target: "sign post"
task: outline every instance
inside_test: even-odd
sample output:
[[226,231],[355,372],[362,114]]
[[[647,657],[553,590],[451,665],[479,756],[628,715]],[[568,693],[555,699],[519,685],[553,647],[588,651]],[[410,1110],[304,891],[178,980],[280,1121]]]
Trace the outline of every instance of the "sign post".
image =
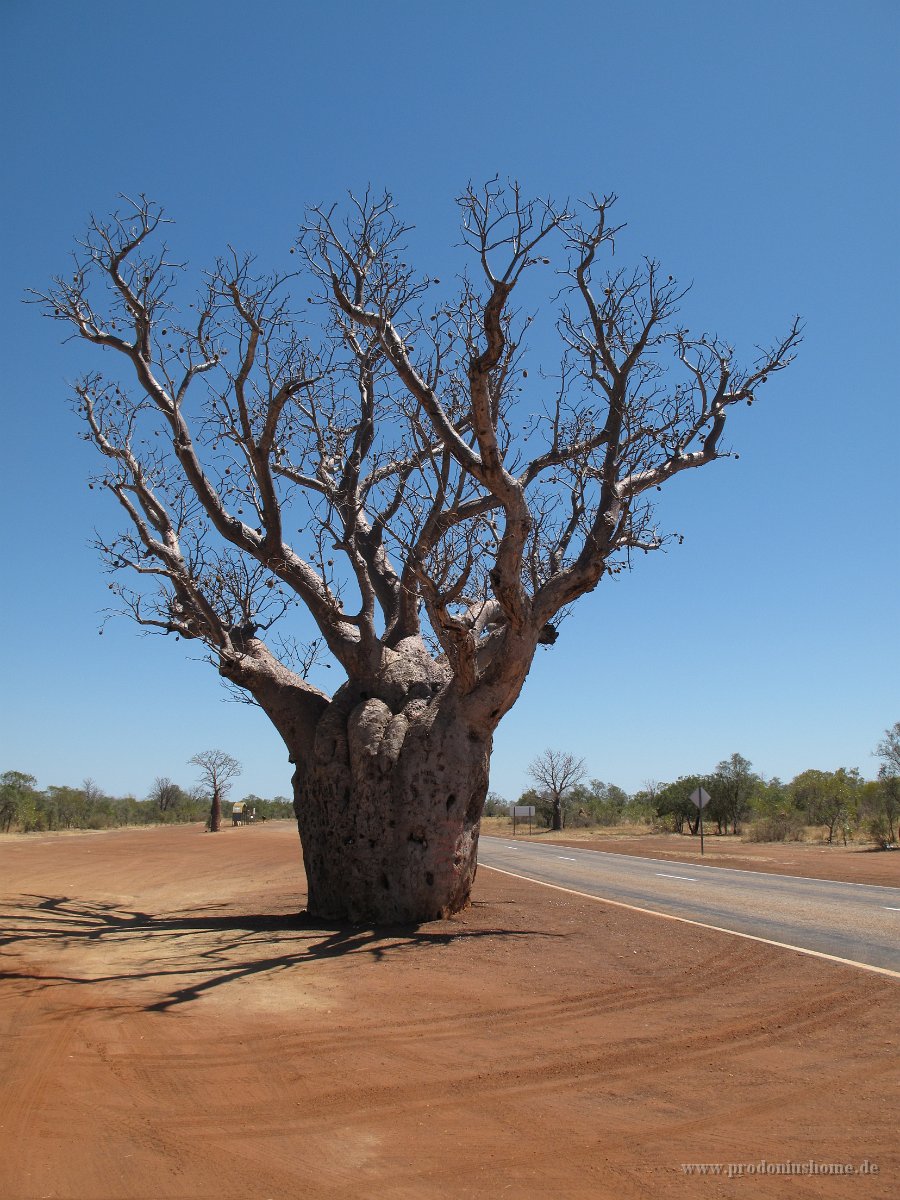
[[701,841],[701,855],[704,855],[704,838],[703,815],[703,810],[711,798],[702,786],[696,789],[690,796],[691,800],[699,810],[699,821]]
[[529,837],[532,832],[532,819],[535,814],[535,806],[531,805],[513,805],[514,838],[516,834],[517,824],[517,818],[527,816],[529,821]]

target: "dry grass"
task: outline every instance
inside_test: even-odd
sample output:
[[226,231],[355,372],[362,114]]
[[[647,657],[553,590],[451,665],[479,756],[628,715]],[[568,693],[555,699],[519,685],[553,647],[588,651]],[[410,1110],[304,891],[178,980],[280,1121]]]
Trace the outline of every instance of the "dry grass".
[[[667,836],[688,838],[689,834],[679,835],[675,834],[667,835],[662,830],[643,823],[596,827],[573,827],[554,832],[533,821],[530,836],[527,819],[518,819],[516,837],[530,837],[536,841],[589,842]],[[513,837],[513,820],[508,817],[483,817],[481,824],[482,833],[493,836]],[[799,842],[812,845],[828,845],[827,828],[818,826],[807,826],[799,831],[799,836],[788,838],[786,842]],[[786,839],[765,839],[755,836],[751,827],[747,826],[741,835],[726,834],[722,838],[707,826],[707,838],[714,837],[722,843],[761,842],[767,841],[778,842]],[[858,832],[856,836],[849,839],[848,848],[859,849],[875,849],[875,843]],[[835,847],[843,844],[842,838],[836,836],[833,843]]]
[[[538,823],[533,822],[531,836],[537,841],[586,841],[605,840],[623,837],[633,838],[652,834],[653,830],[645,824],[626,824],[615,826],[588,828],[570,828],[556,832],[547,829]],[[513,820],[507,817],[483,817],[481,824],[482,832],[489,835],[503,837],[513,835]],[[517,820],[517,836],[528,836],[528,818]]]

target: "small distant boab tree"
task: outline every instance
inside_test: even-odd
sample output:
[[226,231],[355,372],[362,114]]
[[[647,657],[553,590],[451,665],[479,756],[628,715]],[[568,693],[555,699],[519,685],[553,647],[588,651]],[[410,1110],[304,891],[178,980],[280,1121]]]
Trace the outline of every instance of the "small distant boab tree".
[[[471,269],[449,287],[408,264],[403,226],[390,195],[351,197],[344,209],[316,207],[308,212],[293,250],[298,271],[260,275],[252,259],[228,250],[187,308],[176,309],[175,290],[182,269],[162,241],[163,210],[143,197],[106,221],[92,219],[69,271],[40,296],[46,314],[98,349],[98,369],[76,383],[74,404],[106,467],[89,484],[109,490],[125,513],[126,529],[98,545],[124,609],[143,626],[204,644],[221,675],[263,707],[288,747],[312,913],[322,917],[380,922],[430,919],[458,910],[470,897],[494,729],[518,698],[538,645],[554,642],[562,612],[641,551],[657,550],[670,538],[655,523],[652,499],[672,477],[729,455],[723,439],[729,411],[790,362],[800,337],[799,322],[744,369],[719,336],[691,334],[677,319],[682,290],[650,259],[631,271],[613,264],[612,195],[566,207],[523,198],[518,186],[493,183],[466,190],[457,202]],[[540,271],[554,306],[559,353],[529,377],[525,340],[532,323],[513,308],[523,279]],[[321,652],[346,678],[330,695],[309,681],[310,667]],[[283,622],[296,609],[298,628]]]
[[584,761],[576,758],[571,754],[550,748],[533,760],[528,768],[529,775],[536,784],[548,810],[550,828],[555,831],[563,830],[565,822],[565,806],[567,798],[574,788],[583,782],[586,771]]
[[232,780],[242,772],[241,764],[233,757],[226,752],[214,749],[200,752],[190,759],[189,763],[200,768],[203,784],[210,794],[211,798],[209,828],[211,832],[218,832],[221,828],[221,802],[229,789]]

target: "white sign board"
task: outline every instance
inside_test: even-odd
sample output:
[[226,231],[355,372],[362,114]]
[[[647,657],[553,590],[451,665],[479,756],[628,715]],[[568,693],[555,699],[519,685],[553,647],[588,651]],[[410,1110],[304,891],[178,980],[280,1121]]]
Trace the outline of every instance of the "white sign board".
[[703,787],[699,787],[691,794],[690,799],[698,809],[702,809],[708,804],[710,797]]
[[513,809],[513,815],[516,817],[524,816],[525,817],[533,817],[535,814],[535,806],[516,805]]

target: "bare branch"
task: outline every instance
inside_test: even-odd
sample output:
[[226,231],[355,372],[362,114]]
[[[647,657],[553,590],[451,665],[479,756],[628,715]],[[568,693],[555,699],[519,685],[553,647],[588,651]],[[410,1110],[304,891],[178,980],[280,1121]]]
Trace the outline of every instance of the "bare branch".
[[[408,228],[389,194],[351,196],[344,206],[310,208],[293,251],[299,270],[266,274],[232,248],[211,268],[185,312],[175,306],[188,272],[160,241],[168,223],[160,207],[140,196],[105,223],[92,219],[69,272],[34,298],[75,337],[107,351],[108,375],[91,375],[76,387],[76,408],[106,467],[91,483],[114,494],[127,529],[97,539],[122,607],[142,626],[204,642],[226,678],[258,695],[286,729],[281,695],[302,696],[306,712],[319,712],[323,696],[304,681],[306,657],[289,646],[323,645],[367,695],[397,648],[432,639],[468,721],[492,728],[517,697],[538,644],[552,644],[562,611],[604,577],[627,569],[632,554],[660,548],[675,537],[660,528],[655,512],[656,492],[675,475],[730,456],[724,440],[730,408],[755,401],[763,384],[792,361],[802,334],[799,322],[742,368],[732,347],[715,334],[693,334],[678,322],[684,290],[650,258],[629,269],[612,260],[618,232],[612,194],[561,207],[496,180],[467,188],[458,201],[463,247],[474,267],[449,288],[407,262]],[[537,284],[553,262],[559,356],[536,364],[527,344],[533,320],[514,309],[526,271]],[[298,620],[277,654],[262,641]]]

